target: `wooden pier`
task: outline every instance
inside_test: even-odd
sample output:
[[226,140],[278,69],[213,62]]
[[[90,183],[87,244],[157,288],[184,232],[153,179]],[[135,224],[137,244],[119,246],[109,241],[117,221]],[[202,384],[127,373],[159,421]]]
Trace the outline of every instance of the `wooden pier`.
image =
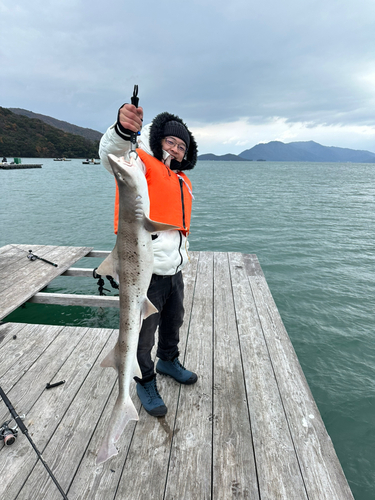
[[[117,393],[115,370],[100,368],[100,362],[116,341],[118,331],[110,329],[5,323],[0,326],[0,384],[19,414],[26,414],[25,423],[32,438],[70,500],[221,500],[234,499],[269,500],[347,500],[353,497],[255,254],[192,252],[190,265],[184,270],[185,290],[185,321],[181,331],[180,359],[198,374],[198,382],[193,386],[181,386],[170,379],[158,375],[159,390],[168,408],[167,416],[160,418],[151,417],[142,408],[133,388],[132,398],[139,412],[139,422],[130,422],[118,443],[119,454],[100,466],[95,465],[96,454],[104,434]],[[74,297],[82,304],[103,305],[100,299],[110,299],[107,304],[118,307],[118,299],[114,297],[69,296],[65,298],[40,292],[57,275],[84,275],[89,271],[70,267],[83,256],[98,255],[89,248],[30,246],[37,255],[58,263],[58,267],[27,258],[28,245],[7,246],[0,249],[0,319],[28,300],[46,302],[49,295],[62,303],[74,303]],[[0,443],[0,497],[9,500],[56,500],[62,497],[27,440],[20,432],[15,444],[5,447]],[[10,418],[7,408],[0,402],[0,424]],[[66,380],[62,385],[46,391],[46,383]]]

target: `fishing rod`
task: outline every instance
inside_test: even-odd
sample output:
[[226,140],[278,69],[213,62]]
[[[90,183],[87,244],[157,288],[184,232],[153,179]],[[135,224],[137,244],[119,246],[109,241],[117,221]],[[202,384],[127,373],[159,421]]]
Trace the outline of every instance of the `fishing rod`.
[[[129,153],[129,157],[132,152],[137,159],[138,155],[136,151],[137,137],[140,133],[141,132],[131,132],[130,135],[131,149]],[[139,102],[138,93],[138,85],[134,85],[133,95],[131,98],[131,104],[133,104],[137,109],[138,107]]]
[[59,266],[57,264],[47,260],[43,258],[36,255],[37,254],[32,253],[32,250],[29,250],[29,252],[27,256],[30,260],[35,260],[37,259],[52,265],[52,266],[57,267]]
[[27,251],[18,247],[14,245],[10,245],[13,247],[23,252],[27,253],[27,258],[32,261],[36,260],[37,259],[49,264],[55,267],[58,267],[58,264],[52,262],[48,260],[38,256],[32,252],[32,250]]
[[[50,469],[47,464],[44,460],[40,452],[31,438],[28,432],[27,428],[23,422],[21,417],[17,413],[10,401],[3,390],[0,385],[0,395],[11,414],[18,427],[21,431],[26,437],[29,441],[41,461],[55,484],[65,500],[68,500],[68,498]],[[10,429],[8,426],[10,421],[4,423],[1,429],[4,429],[5,425],[6,436],[10,436],[8,431],[12,431],[13,435],[13,440],[4,441],[7,445],[13,444],[17,435],[17,427],[14,429]]]

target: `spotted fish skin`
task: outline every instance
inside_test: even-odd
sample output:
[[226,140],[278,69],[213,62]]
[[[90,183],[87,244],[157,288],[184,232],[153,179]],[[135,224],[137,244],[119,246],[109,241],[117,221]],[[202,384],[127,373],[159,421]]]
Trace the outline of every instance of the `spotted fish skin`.
[[138,420],[138,413],[130,397],[130,385],[134,376],[142,377],[137,360],[137,350],[139,333],[143,320],[158,311],[146,296],[151,279],[153,267],[152,233],[177,228],[169,225],[152,221],[148,218],[149,204],[147,181],[137,159],[131,158],[129,162],[110,154],[108,158],[118,186],[119,194],[119,223],[116,243],[112,252],[97,269],[99,275],[110,275],[119,282],[120,320],[118,342],[101,363],[101,367],[113,367],[118,373],[119,393],[113,409],[104,439],[97,455],[97,464],[101,464],[119,452],[115,445],[130,420]]

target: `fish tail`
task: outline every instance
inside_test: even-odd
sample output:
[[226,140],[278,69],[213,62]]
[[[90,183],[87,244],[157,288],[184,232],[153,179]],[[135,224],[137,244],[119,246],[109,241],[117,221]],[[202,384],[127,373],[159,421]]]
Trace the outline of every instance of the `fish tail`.
[[103,463],[113,456],[117,455],[118,451],[113,442],[108,442],[104,441],[97,455],[96,464],[97,465],[101,465],[99,464]]
[[119,397],[118,398],[113,409],[109,424],[108,425],[108,430],[97,456],[96,464],[98,465],[108,460],[113,456],[119,454],[115,444],[119,439],[129,421],[134,420],[139,421],[138,413],[129,395],[125,401],[121,401]]

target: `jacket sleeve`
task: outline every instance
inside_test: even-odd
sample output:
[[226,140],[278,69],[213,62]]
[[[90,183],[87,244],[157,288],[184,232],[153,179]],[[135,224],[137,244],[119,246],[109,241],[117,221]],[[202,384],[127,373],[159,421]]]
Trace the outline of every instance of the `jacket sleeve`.
[[119,157],[124,156],[130,149],[130,141],[126,141],[117,134],[115,130],[115,125],[110,126],[102,137],[100,142],[99,149],[99,155],[102,163],[107,170],[112,174],[113,174],[111,167],[108,160],[108,154],[113,154]]

